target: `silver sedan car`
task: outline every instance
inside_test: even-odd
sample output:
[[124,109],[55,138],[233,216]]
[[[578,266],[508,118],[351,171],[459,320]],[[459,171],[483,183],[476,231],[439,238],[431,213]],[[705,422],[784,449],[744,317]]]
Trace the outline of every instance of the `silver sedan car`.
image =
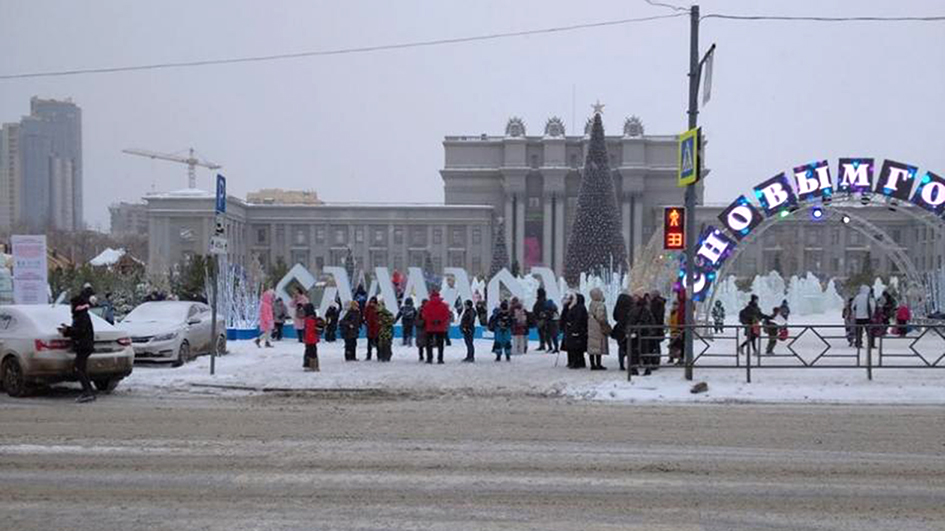
[[211,336],[211,310],[208,305],[197,302],[174,301],[143,302],[115,326],[130,335],[136,361],[170,362],[175,366],[179,366],[201,354],[210,353],[215,346],[219,355],[226,352],[226,330],[224,317],[217,315],[216,339]]
[[[57,382],[75,380],[74,366],[75,354],[72,350],[72,341],[62,336],[57,327],[71,322],[70,306],[62,305],[0,305],[0,380],[5,391],[12,396],[22,396],[28,393],[32,387],[52,384]],[[91,315],[94,332],[94,352],[89,358],[87,367],[90,378],[101,392],[111,392],[121,380],[132,372],[134,356],[128,334],[116,329],[97,316]]]

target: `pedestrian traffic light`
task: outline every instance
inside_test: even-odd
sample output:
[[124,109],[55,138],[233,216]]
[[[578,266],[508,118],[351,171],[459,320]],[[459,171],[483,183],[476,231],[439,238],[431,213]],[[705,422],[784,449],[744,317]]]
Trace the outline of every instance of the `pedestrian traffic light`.
[[664,210],[664,250],[681,250],[685,248],[685,209],[681,207],[666,207]]

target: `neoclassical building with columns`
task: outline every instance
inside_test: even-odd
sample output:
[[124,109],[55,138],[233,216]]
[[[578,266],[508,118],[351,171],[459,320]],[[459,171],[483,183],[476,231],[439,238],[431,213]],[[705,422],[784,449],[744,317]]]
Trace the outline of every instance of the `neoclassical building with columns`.
[[[585,125],[584,135],[567,135],[562,121],[555,117],[547,120],[541,135],[528,135],[523,120],[513,117],[508,121],[504,136],[485,135],[447,136],[444,141],[445,161],[441,174],[445,187],[445,202],[449,205],[491,205],[503,223],[511,257],[525,268],[543,264],[562,272],[568,236],[576,208],[583,166],[589,141],[589,126]],[[646,135],[640,118],[630,117],[622,122],[622,135],[606,135],[607,147],[621,219],[622,233],[632,261],[639,248],[644,246],[662,219],[661,207],[682,204],[683,190],[676,186],[677,137],[673,135]],[[699,185],[696,202],[702,204],[703,188]]]

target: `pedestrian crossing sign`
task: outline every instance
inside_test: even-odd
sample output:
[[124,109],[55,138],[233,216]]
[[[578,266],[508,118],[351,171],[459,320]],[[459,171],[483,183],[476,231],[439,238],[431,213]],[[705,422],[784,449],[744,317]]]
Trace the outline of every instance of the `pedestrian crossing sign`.
[[694,184],[699,180],[699,163],[698,159],[699,153],[699,128],[694,128],[682,134],[679,139],[678,173],[677,186],[682,187]]

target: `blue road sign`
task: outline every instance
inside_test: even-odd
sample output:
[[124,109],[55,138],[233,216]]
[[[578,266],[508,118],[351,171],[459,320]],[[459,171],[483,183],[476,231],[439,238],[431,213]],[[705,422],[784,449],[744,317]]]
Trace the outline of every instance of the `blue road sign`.
[[224,176],[218,173],[216,181],[216,204],[215,209],[217,213],[226,213],[226,180]]

